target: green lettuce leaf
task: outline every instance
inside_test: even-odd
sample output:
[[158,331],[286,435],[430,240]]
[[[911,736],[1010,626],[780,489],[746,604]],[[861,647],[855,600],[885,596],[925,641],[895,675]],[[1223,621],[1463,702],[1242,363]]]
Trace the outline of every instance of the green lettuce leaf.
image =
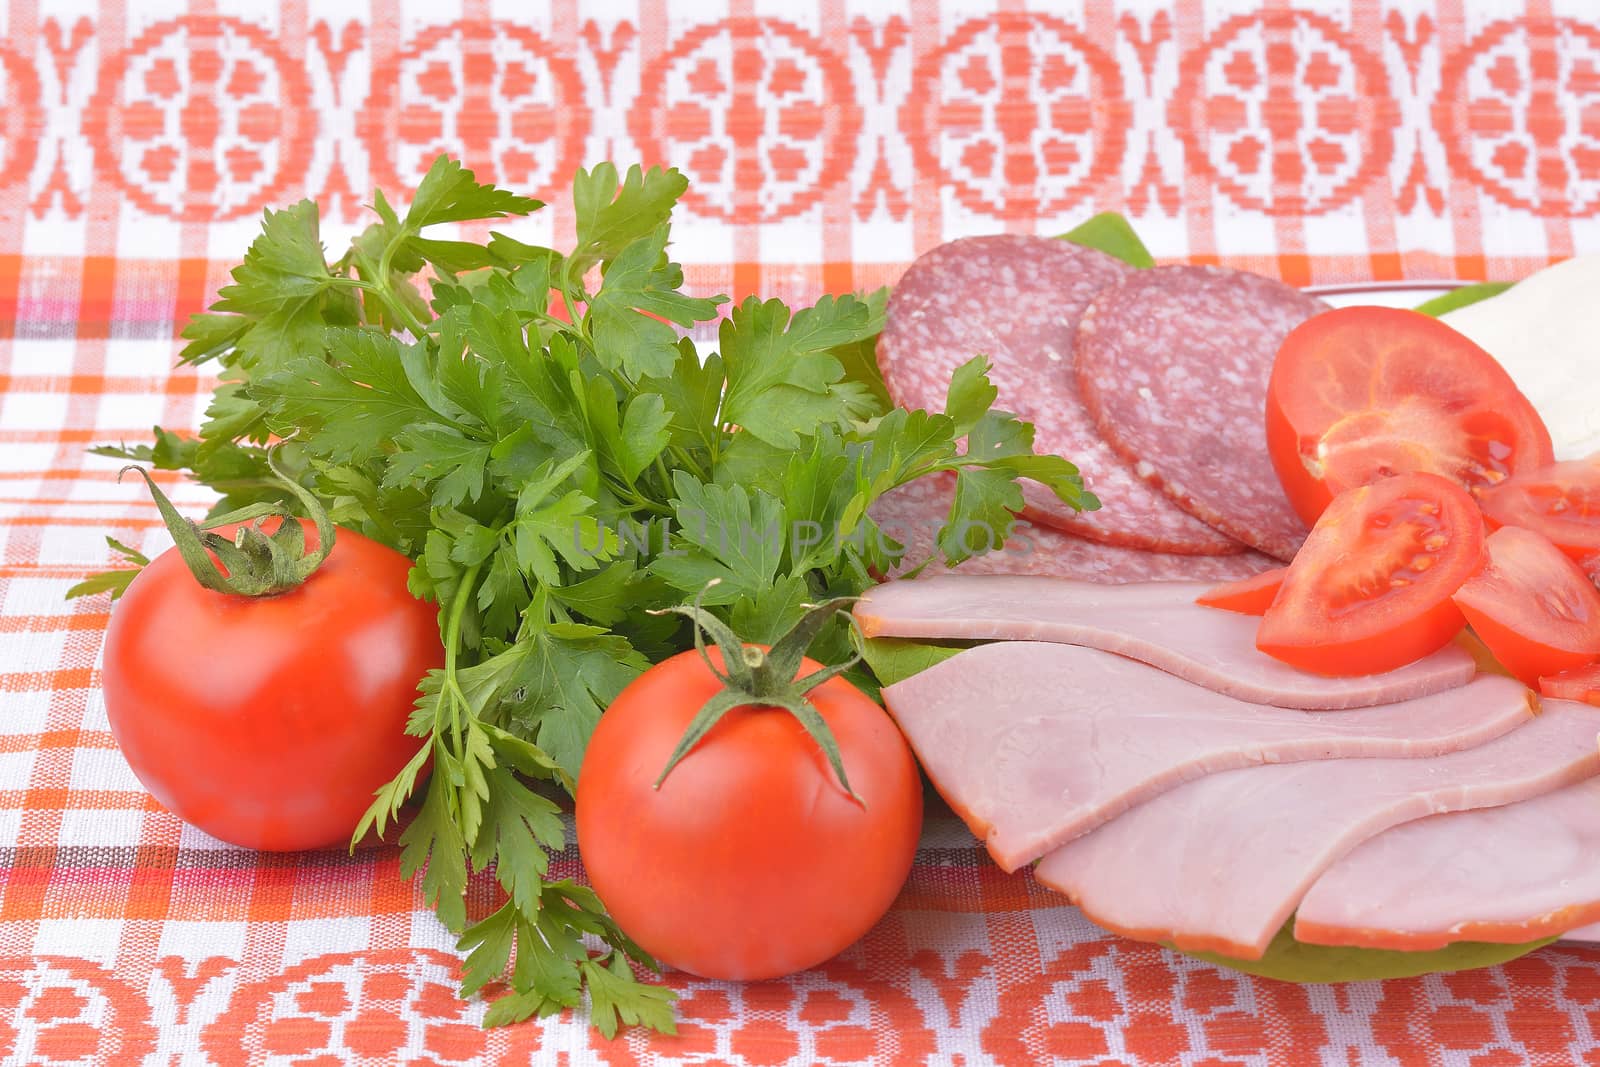
[[1416,311],[1435,317],[1484,300],[1497,295],[1509,289],[1513,283],[1507,282],[1486,282],[1466,285],[1424,302],[1416,307]]
[[1260,960],[1240,960],[1205,952],[1184,953],[1198,959],[1263,978],[1307,984],[1402,978],[1494,966],[1521,957],[1556,940],[1552,938],[1521,944],[1463,942],[1434,951],[1398,951],[1312,945],[1298,942],[1292,936],[1292,920],[1281,929]]
[[956,642],[937,644],[897,638],[872,638],[861,642],[863,657],[882,686],[891,685],[910,677],[973,646],[974,642]]
[[1067,241],[1104,252],[1121,260],[1136,268],[1147,268],[1155,266],[1155,260],[1125,217],[1115,212],[1101,212],[1059,237]]

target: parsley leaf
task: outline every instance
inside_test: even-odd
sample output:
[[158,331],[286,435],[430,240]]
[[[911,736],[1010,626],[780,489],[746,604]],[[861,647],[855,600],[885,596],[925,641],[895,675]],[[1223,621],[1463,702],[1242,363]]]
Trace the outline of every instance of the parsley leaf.
[[434,161],[419,187],[404,220],[405,227],[413,232],[438,223],[495,219],[513,215],[526,215],[542,207],[542,202],[476,181],[475,174],[458,161],[442,154]]
[[335,281],[325,261],[319,234],[319,211],[314,201],[305,200],[280,211],[264,211],[262,231],[232,274],[233,283],[221,289],[211,311],[194,318],[181,333],[189,342],[180,354],[184,362],[197,363],[232,350],[232,359],[250,365],[278,366],[301,353],[318,347],[325,324],[321,314],[321,297]]
[[686,327],[715,317],[717,307],[725,298],[691,298],[678,291],[684,282],[681,267],[666,260],[667,229],[663,226],[652,234],[630,244],[608,263],[600,290],[590,299],[584,323],[593,336],[596,356],[609,369],[621,368],[630,378],[669,374],[678,354],[678,335],[670,323]]
[[705,594],[706,604],[728,604],[742,596],[756,596],[773,582],[783,551],[785,532],[783,504],[763,490],[748,491],[743,485],[727,486],[702,483],[680,471],[674,477],[675,496],[672,502],[677,520],[678,544],[655,561],[651,570],[685,594],[699,593],[713,579],[721,584]]
[[624,638],[597,626],[569,622],[551,623],[524,637],[517,647],[525,649],[515,679],[523,698],[522,707],[514,715],[520,729],[532,732],[536,745],[574,781],[589,739],[603,709],[630,682],[650,665]]
[[607,967],[588,961],[581,965],[591,996],[593,1021],[604,1037],[614,1037],[619,1024],[632,1025],[644,1024],[667,1033],[675,1033],[671,1010],[672,992],[661,987],[645,986],[638,984],[624,958],[613,955],[611,964]]
[[640,383],[641,395],[660,397],[669,416],[667,427],[670,441],[681,448],[702,451],[709,455],[720,447],[723,437],[719,415],[725,378],[722,358],[714,353],[701,360],[691,340],[679,340],[677,357],[669,373],[665,376],[649,378]]
[[69,588],[65,595],[67,599],[90,596],[103,592],[110,592],[113,600],[119,599],[134,578],[150,561],[144,554],[109,536],[105,539],[111,550],[125,562],[133,564],[132,568],[117,569],[92,575]]
[[465,841],[456,807],[451,801],[452,789],[448,783],[449,774],[459,763],[454,757],[436,745],[434,755],[438,764],[429,784],[422,807],[400,838],[402,849],[400,864],[402,876],[409,879],[420,870],[425,870],[422,886],[424,899],[436,909],[447,928],[457,931],[464,926],[466,915],[463,895],[467,880]]
[[797,447],[801,434],[822,425],[842,425],[871,411],[867,393],[854,383],[844,383],[844,368],[829,350],[860,340],[874,328],[869,308],[852,297],[824,298],[816,305],[790,316],[789,309],[777,300],[763,302],[751,297],[738,307],[721,327],[720,351],[728,380],[723,406],[723,421],[734,424],[764,442],[782,450]]
[[962,437],[969,433],[990,409],[998,396],[998,389],[987,379],[988,361],[984,356],[977,356],[956,368],[947,391],[945,414],[953,421],[955,436]]
[[869,314],[862,336],[833,348],[831,352],[844,369],[845,380],[859,385],[875,406],[871,414],[886,412],[894,406],[876,360],[876,347],[886,315],[888,291],[885,287],[859,298],[867,306]]
[[661,454],[670,441],[671,415],[667,412],[664,399],[655,394],[640,394],[630,400],[624,412],[616,446],[617,456],[624,475],[631,483]]
[[594,264],[607,263],[636,242],[662,229],[668,222],[673,206],[688,188],[688,179],[675,169],[652,168],[647,172],[637,165],[631,166],[619,189],[616,166],[606,161],[587,171],[579,170],[573,180],[573,204],[576,217],[577,247],[567,259],[569,275],[577,283]]
[[1012,475],[1003,470],[971,468],[961,470],[957,476],[950,520],[940,531],[937,544],[950,564],[1001,548],[1010,534],[1016,513],[1022,509],[1022,494]]
[[302,359],[251,383],[248,393],[269,410],[268,424],[285,437],[298,431],[317,455],[340,462],[357,463],[384,453],[386,444],[418,421],[431,422],[439,417],[413,386],[400,359],[400,342],[388,335],[371,331],[339,328],[325,331],[327,359]]
[[412,483],[430,487],[432,503],[441,507],[457,506],[479,498],[483,492],[487,466],[490,456],[490,446],[449,427],[430,423],[408,426],[394,436],[395,452],[390,458],[381,484],[390,488]]

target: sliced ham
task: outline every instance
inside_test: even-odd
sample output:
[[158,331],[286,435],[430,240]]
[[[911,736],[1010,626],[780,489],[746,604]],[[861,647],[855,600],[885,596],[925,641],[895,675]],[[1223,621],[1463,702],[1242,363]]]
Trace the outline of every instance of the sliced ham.
[[[1600,774],[1600,712],[1586,705],[1552,700],[1524,726],[1477,747],[1425,759],[1333,759],[1245,769],[1210,775],[1173,789],[1046,856],[1035,869],[1039,882],[1064,892],[1101,926],[1129,936],[1247,959],[1259,958],[1312,884],[1326,869],[1361,843],[1393,827],[1433,814],[1516,803]],[[1470,687],[1429,700],[1465,702],[1492,679],[1484,677]]]
[[1327,677],[1299,671],[1255,649],[1256,618],[1196,605],[1195,598],[1212,588],[1206,582],[1152,582],[1113,586],[1056,578],[1003,575],[949,575],[911,582],[893,582],[872,589],[854,609],[866,635],[932,639],[1028,640],[1088,646],[1139,660],[1206,688],[1250,702],[1299,709],[1338,709],[1390,703],[1458,687],[1474,676],[1473,656],[1456,645],[1381,676]]
[[975,647],[883,690],[885,703],[909,739],[934,785],[1007,871],[1015,869],[1165,790],[1205,775],[1255,764],[1362,756],[1429,757],[1480,744],[1527,722],[1532,697],[1524,687],[1505,677],[1486,675],[1454,691],[1391,705],[1330,714],[1295,711],[1252,704],[1198,687],[1139,662],[1090,648],[1030,642],[1003,642]]
[[1600,919],[1600,777],[1503,807],[1439,815],[1402,825],[1366,841],[1324,873],[1309,890],[1296,913],[1295,937],[1302,942],[1406,950],[1432,950],[1457,941],[1524,942],[1559,935]]

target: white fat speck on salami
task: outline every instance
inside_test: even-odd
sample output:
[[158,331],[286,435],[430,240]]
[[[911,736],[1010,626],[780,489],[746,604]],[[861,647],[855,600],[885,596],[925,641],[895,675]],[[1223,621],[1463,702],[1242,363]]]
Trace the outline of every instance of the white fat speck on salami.
[[[1027,575],[1066,578],[1105,584],[1187,580],[1217,582],[1240,580],[1276,566],[1275,560],[1251,550],[1217,557],[1150,551],[1098,543],[1054,528],[1021,521],[1003,548],[965,561],[951,571],[938,558],[921,576],[950,573]],[[895,569],[897,575],[938,554],[936,539],[950,509],[954,480],[932,475],[889,492],[872,505],[868,511],[884,535],[908,546],[902,567]],[[969,543],[975,548],[987,541],[988,531],[970,530]]]
[[1268,382],[1279,345],[1296,326],[1329,306],[1280,282],[1252,273],[1208,266],[1168,266],[1130,273],[1119,285],[1098,292],[1084,314],[1078,334],[1077,386],[1096,429],[1147,483],[1161,490],[1182,509],[1238,540],[1282,560],[1291,559],[1308,532],[1286,498],[1268,455],[1264,419]]
[[996,406],[1035,424],[1035,450],[1065,456],[1078,466],[1086,486],[1103,503],[1100,511],[1077,513],[1035,483],[1023,483],[1028,518],[1109,544],[1184,553],[1221,555],[1242,550],[1239,543],[1192,517],[1146,485],[1096,432],[1077,392],[1074,373],[1074,341],[1080,315],[1095,294],[1132,271],[1110,255],[1055,239],[1015,235],[964,238],[936,247],[914,262],[894,288],[876,354],[888,391],[898,405],[942,410],[952,372],[978,354],[990,358],[990,379],[999,391]]

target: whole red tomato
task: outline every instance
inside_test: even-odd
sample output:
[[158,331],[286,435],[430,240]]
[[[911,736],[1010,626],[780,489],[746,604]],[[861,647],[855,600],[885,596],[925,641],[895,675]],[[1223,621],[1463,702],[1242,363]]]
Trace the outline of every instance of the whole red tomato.
[[[338,529],[331,554],[303,584],[276,595],[253,597],[214,592],[200,586],[175,548],[154,559],[133,581],[114,609],[104,642],[104,693],[111,729],[136,776],[160,804],[218,839],[263,850],[294,850],[346,843],[377,789],[395,775],[416,752],[422,740],[403,733],[423,673],[444,663],[434,607],[412,597],[405,586],[410,563],[404,556],[353,531]],[[316,544],[316,529],[304,521],[308,543]]]
[[[808,698],[834,733],[856,801],[845,793],[819,747],[790,712],[775,707],[741,706],[731,711],[653,788],[689,722],[721,685],[697,652],[688,650],[655,666],[627,687],[602,716],[586,750],[575,797],[580,856],[599,897],[624,931],[662,962],[705,978],[754,981],[804,970],[828,960],[858,939],[887,911],[910,871],[921,827],[922,795],[915,758],[897,728],[879,706],[839,677],[811,690]],[[715,648],[708,651],[720,668],[723,657]],[[802,674],[819,668],[807,658]]]

